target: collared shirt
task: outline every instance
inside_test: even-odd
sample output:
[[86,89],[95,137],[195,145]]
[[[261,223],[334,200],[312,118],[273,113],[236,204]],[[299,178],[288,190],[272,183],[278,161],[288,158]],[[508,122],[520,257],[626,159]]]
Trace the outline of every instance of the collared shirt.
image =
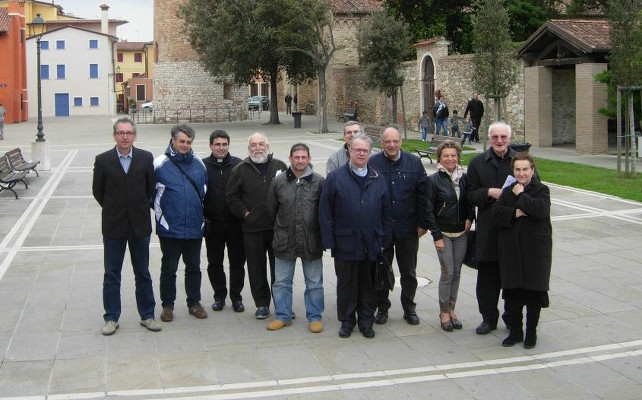
[[127,174],[129,168],[131,163],[132,155],[133,151],[131,148],[129,153],[125,155],[122,155],[116,148],[117,155],[125,173]]

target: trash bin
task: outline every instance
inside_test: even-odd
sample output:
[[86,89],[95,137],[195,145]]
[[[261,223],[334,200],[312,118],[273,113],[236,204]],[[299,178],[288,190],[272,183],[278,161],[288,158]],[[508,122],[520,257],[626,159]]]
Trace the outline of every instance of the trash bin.
[[530,150],[531,144],[530,143],[522,142],[514,142],[509,145],[509,147],[517,152],[526,152]]
[[301,128],[301,117],[302,113],[300,112],[292,112],[292,115],[294,119],[294,128]]

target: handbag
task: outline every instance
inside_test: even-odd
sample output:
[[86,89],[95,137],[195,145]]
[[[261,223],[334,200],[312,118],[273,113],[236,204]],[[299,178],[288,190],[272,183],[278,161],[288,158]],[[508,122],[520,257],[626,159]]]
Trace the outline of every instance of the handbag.
[[466,266],[474,269],[478,269],[478,262],[476,258],[476,230],[470,230],[467,234],[467,246],[465,256],[463,262]]
[[375,265],[373,277],[373,287],[375,291],[380,292],[388,291],[388,290],[392,291],[394,287],[395,283],[395,278],[392,266],[382,254],[380,254],[375,261]]

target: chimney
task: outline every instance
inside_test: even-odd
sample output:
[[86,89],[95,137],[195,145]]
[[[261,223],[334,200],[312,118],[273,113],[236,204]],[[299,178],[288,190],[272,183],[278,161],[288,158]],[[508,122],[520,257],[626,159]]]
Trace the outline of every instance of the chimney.
[[105,34],[109,34],[109,26],[108,11],[110,7],[106,4],[102,4],[101,6],[100,4],[101,14],[101,33]]

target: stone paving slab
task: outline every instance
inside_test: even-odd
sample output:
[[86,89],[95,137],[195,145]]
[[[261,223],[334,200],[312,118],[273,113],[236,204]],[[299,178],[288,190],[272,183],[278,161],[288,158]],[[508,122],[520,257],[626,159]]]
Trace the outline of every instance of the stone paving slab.
[[[243,293],[247,312],[235,314],[229,305],[221,312],[211,311],[212,290],[206,277],[205,247],[202,253],[202,296],[210,317],[199,321],[186,313],[182,268],[178,272],[175,322],[162,324],[162,332],[153,333],[141,328],[135,306],[133,277],[127,256],[122,279],[123,312],[117,333],[109,337],[102,336],[102,239],[100,233],[100,209],[91,195],[91,178],[94,156],[112,146],[110,118],[45,119],[45,132],[52,148],[52,170],[30,178],[30,189],[18,189],[20,200],[0,193],[0,301],[5,306],[0,331],[0,398],[69,399],[117,397],[126,399],[159,398],[239,398],[270,397],[326,399],[452,398],[485,399],[637,399],[642,378],[642,274],[640,252],[642,240],[642,203],[552,185],[554,250],[550,309],[543,310],[536,349],[502,348],[500,344],[507,331],[503,327],[483,337],[473,332],[479,320],[475,298],[475,271],[464,266],[457,310],[465,328],[448,334],[439,328],[437,295],[438,263],[430,238],[420,239],[418,275],[431,282],[417,290],[419,326],[409,326],[403,321],[398,288],[393,292],[389,323],[375,328],[378,337],[367,341],[356,331],[349,339],[339,339],[336,315],[336,281],[331,257],[324,255],[325,309],[322,334],[308,333],[302,296],[304,285],[300,272],[295,275],[294,309],[298,315],[292,326],[273,333],[265,329],[267,322],[256,320],[247,282]],[[251,121],[220,124],[193,124],[198,134],[193,148],[201,156],[208,155],[207,134],[216,127],[226,129],[232,137],[231,153],[244,157],[246,136],[255,131],[266,131],[276,158],[286,159],[291,144],[302,140],[310,145],[315,168],[324,175],[326,157],[340,145],[340,133],[310,134],[316,120],[304,115],[302,130],[293,130],[290,118],[282,115],[285,125],[274,127]],[[168,143],[170,125],[140,125],[137,145],[159,155]],[[35,123],[10,125],[0,151],[20,146],[28,157]],[[157,239],[153,234],[150,252],[152,278],[157,290],[161,255]],[[533,149],[535,155],[573,159],[573,154],[563,149]],[[615,158],[578,156],[579,161],[612,164]],[[342,124],[330,125],[338,133]],[[430,174],[435,165],[425,164]]]

